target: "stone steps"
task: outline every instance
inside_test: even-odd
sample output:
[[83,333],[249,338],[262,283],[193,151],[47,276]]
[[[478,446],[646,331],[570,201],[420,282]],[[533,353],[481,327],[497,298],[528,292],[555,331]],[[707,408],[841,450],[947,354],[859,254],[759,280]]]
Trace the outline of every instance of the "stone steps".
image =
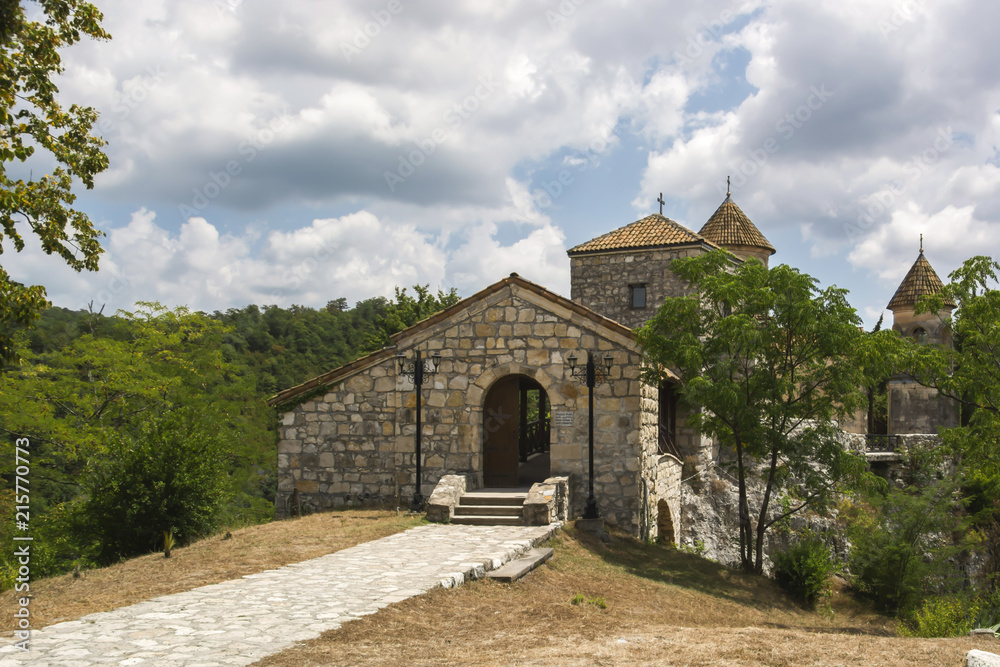
[[497,516],[522,517],[522,507],[519,505],[458,505],[455,509],[456,515],[471,516]]
[[520,508],[527,496],[527,493],[516,493],[494,492],[492,493],[480,492],[464,494],[459,501],[460,505],[465,506],[481,505],[498,506],[516,506]]
[[451,523],[461,525],[494,526],[519,526],[523,525],[523,519],[519,516],[514,517],[502,516],[459,516],[457,515],[452,518]]
[[454,509],[452,523],[463,525],[505,525],[514,526],[523,524],[522,507],[527,494],[523,493],[497,492],[477,492],[463,495]]

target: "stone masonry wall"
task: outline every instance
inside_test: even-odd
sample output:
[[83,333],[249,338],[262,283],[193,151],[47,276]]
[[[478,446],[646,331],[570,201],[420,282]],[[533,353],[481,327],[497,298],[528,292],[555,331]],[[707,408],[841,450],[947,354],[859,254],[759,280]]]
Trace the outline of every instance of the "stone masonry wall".
[[[670,269],[670,262],[674,259],[702,254],[704,250],[700,245],[668,249],[622,251],[583,255],[571,257],[571,299],[630,328],[635,328],[643,324],[653,316],[666,297],[683,295],[686,291],[686,286]],[[630,299],[630,285],[645,284],[647,303],[646,308],[632,309]]]
[[959,422],[959,406],[954,400],[939,395],[935,388],[926,387],[906,378],[894,378],[888,384],[888,430],[889,434],[910,433],[936,433],[939,428],[947,428],[957,426]]
[[[396,340],[398,349],[412,358],[414,348],[442,354],[438,373],[424,380],[422,491],[426,497],[444,474],[472,474],[482,484],[483,462],[483,407],[487,392],[498,379],[517,373],[537,380],[547,394],[553,413],[571,413],[567,426],[552,424],[550,476],[570,476],[575,515],[581,511],[587,497],[587,387],[571,375],[565,356],[574,350],[583,362],[587,349],[599,357],[610,351],[615,359],[610,379],[595,389],[595,495],[604,518],[638,535],[639,525],[650,520],[640,501],[639,480],[643,457],[640,447],[640,357],[630,336],[618,328],[604,326],[528,289],[513,285],[487,296],[442,321]],[[279,480],[275,514],[287,517],[293,497],[307,511],[375,500],[408,502],[415,490],[414,466],[415,396],[412,381],[397,373],[393,349],[340,381],[324,395],[308,400],[283,415],[279,448]]]
[[[658,527],[658,508],[660,501],[667,501],[675,534],[667,536],[675,545],[679,543],[681,523],[680,489],[682,462],[672,455],[659,453],[659,403],[658,388],[643,384],[641,397],[642,403],[642,424],[640,438],[643,459],[642,472],[642,507],[636,518],[640,523],[639,536],[644,540],[660,538]],[[680,439],[682,429],[678,428]]]

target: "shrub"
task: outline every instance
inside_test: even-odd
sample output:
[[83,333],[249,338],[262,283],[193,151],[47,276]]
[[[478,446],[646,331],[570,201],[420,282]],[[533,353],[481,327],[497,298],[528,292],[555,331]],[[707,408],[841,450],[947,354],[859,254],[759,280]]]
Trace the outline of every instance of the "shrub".
[[919,490],[890,490],[884,497],[874,496],[867,510],[860,507],[849,528],[852,547],[848,562],[854,587],[861,593],[872,600],[879,610],[894,613],[904,612],[917,606],[929,590],[953,590],[959,572],[947,562],[957,549],[946,540],[956,522],[949,503],[954,487],[946,483],[939,483]]
[[810,531],[799,534],[798,538],[786,551],[777,553],[772,556],[773,569],[775,579],[779,585],[792,595],[810,605],[814,605],[817,599],[828,592],[830,577],[837,571],[838,567],[829,550],[820,538]]
[[110,444],[107,457],[93,463],[85,485],[87,496],[80,509],[85,521],[82,529],[98,546],[97,559],[104,564],[157,550],[164,531],[172,531],[180,545],[215,528],[218,513],[231,488],[226,472],[226,447],[218,431],[204,413],[183,409],[161,416],[151,417],[132,434],[123,434]]
[[899,635],[914,637],[951,637],[967,635],[974,627],[980,627],[979,620],[981,615],[983,600],[978,598],[970,600],[953,597],[933,597],[925,600],[898,629]]

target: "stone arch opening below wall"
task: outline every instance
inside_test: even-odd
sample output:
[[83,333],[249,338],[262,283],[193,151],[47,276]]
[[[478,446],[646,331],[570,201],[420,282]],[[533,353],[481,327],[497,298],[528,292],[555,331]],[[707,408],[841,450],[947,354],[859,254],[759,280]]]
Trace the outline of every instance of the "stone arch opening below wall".
[[657,528],[658,540],[670,545],[674,545],[674,537],[675,533],[673,521],[669,506],[666,500],[660,499],[657,504]]
[[482,416],[483,485],[488,488],[528,487],[547,478],[550,473],[550,414],[551,404],[547,393],[540,383],[525,374],[513,373],[496,379],[484,394]]

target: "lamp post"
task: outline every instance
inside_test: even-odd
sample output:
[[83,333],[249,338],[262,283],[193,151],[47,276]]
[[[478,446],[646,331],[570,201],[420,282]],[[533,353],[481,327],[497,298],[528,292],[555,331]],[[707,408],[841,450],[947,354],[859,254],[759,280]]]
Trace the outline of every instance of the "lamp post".
[[411,506],[412,511],[417,512],[423,508],[424,500],[421,491],[421,443],[421,410],[422,388],[425,376],[433,376],[437,371],[441,357],[440,353],[436,351],[431,355],[429,367],[420,350],[415,350],[415,360],[408,362],[405,353],[401,352],[396,355],[399,373],[412,379],[416,393],[416,422],[415,445],[416,471],[416,487]]
[[596,384],[608,381],[613,363],[613,358],[610,352],[604,354],[602,367],[596,366],[590,352],[588,350],[586,364],[578,367],[576,354],[570,353],[567,357],[572,375],[579,379],[584,379],[588,390],[588,400],[589,404],[588,417],[588,443],[589,465],[588,498],[583,517],[585,519],[595,519],[600,518],[594,493],[594,389]]

